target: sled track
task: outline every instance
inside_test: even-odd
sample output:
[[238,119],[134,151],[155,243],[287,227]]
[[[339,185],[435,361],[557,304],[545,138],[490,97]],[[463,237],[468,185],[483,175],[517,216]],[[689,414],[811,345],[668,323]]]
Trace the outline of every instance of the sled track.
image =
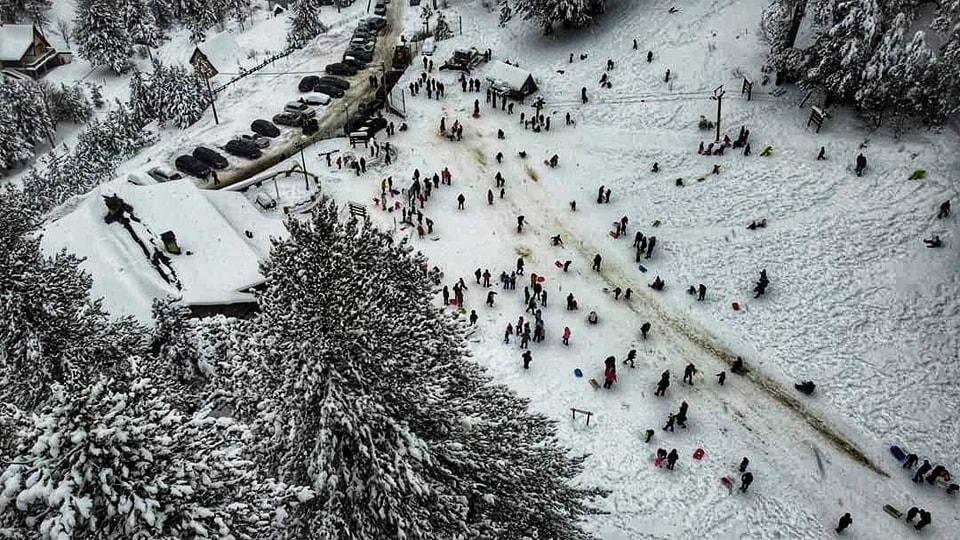
[[[632,283],[636,301],[628,303],[629,308],[642,317],[654,313],[663,324],[707,353],[730,367],[738,356],[719,341],[688,321],[674,316],[652,297],[643,285],[636,285],[636,279],[623,274],[618,267],[605,266],[600,275],[610,288]],[[781,384],[756,370],[750,369],[742,376],[773,399],[794,412],[810,426],[838,449],[854,460],[878,475],[889,478],[889,474],[877,465],[853,442],[811,411]],[[538,205],[548,219],[553,222],[554,228],[571,240],[566,243],[587,261],[592,260],[593,254],[601,252],[585,242],[545,207]],[[480,158],[485,152],[474,147],[472,153],[483,171],[489,174],[489,168],[486,160]],[[516,208],[516,203],[511,196],[510,203]],[[537,186],[540,182],[531,182],[527,185]]]
[[[750,369],[743,376],[778,402],[795,412],[809,425],[840,450],[872,471],[884,477],[889,477],[888,473],[875,464],[858,446],[813,413],[781,384],[756,370]],[[660,320],[678,334],[696,345],[702,350],[729,366],[735,361],[738,355],[689,322],[675,317],[651,297],[644,287],[634,287],[636,301],[628,304],[631,310],[642,316],[654,312]],[[564,231],[564,236],[576,240],[571,243],[585,260],[593,259],[589,252],[599,253],[599,250],[592,250],[559,220],[554,220],[556,226]],[[624,275],[616,269],[612,269],[608,266],[599,273],[611,288],[635,280]]]

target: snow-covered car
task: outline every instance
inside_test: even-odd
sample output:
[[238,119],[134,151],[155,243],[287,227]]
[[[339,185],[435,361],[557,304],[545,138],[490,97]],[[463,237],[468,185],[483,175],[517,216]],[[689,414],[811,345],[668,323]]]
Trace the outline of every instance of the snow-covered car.
[[228,166],[228,162],[224,156],[214,150],[201,146],[199,146],[194,149],[192,156],[203,162],[213,169],[224,169]]
[[376,43],[374,39],[367,38],[363,37],[355,37],[351,39],[349,46],[353,48],[358,48],[366,50],[373,51]]
[[258,191],[255,198],[256,203],[262,208],[266,210],[267,209],[275,208],[277,204],[276,200],[268,193],[264,191]]
[[198,178],[205,178],[210,175],[211,169],[207,164],[191,155],[184,154],[176,158],[175,163],[177,170]]
[[342,63],[359,71],[367,68],[367,63],[368,61],[363,58],[372,58],[372,54],[367,53],[363,51],[356,51],[360,56],[354,56],[351,54],[352,50],[348,50],[342,59]]
[[253,133],[241,133],[234,136],[234,139],[247,142],[251,142],[261,149],[269,147],[270,143],[269,139],[260,135]]
[[304,120],[312,118],[316,116],[316,111],[309,105],[301,101],[288,102],[284,107],[284,113],[293,113],[300,114]]
[[157,182],[161,183],[183,179],[183,175],[179,172],[166,167],[156,166],[147,171],[147,175],[152,178]]
[[387,26],[387,18],[380,16],[369,16],[360,20],[358,25],[362,25],[371,31],[379,31]]
[[332,99],[330,95],[318,92],[313,92],[302,95],[298,100],[312,107],[328,105]]
[[436,49],[436,43],[434,38],[430,37],[423,40],[421,47],[421,53],[425,56],[431,56],[435,53]]

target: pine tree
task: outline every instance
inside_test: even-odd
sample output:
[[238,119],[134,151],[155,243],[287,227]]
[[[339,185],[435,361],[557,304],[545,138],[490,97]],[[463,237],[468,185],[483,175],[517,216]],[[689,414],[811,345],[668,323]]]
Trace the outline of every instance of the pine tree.
[[133,44],[127,28],[121,3],[117,0],[78,0],[76,11],[75,32],[75,39],[78,49],[78,54],[96,66],[105,65],[118,74],[125,72],[130,66],[129,60]]
[[62,84],[58,87],[41,80],[39,83],[44,96],[46,108],[55,127],[63,122],[69,122],[77,124],[82,124],[92,117],[93,108],[78,81],[69,86]]
[[603,0],[514,0],[513,12],[522,13],[524,19],[536,19],[544,29],[545,34],[551,33],[555,24],[560,24],[564,26],[586,26],[592,23],[594,15],[603,12]]
[[0,0],[0,23],[7,24],[20,24],[28,21],[42,28],[49,22],[48,13],[52,4],[52,0]]
[[286,503],[311,497],[309,490],[295,489],[262,480],[255,466],[246,456],[250,434],[247,427],[224,417],[214,418],[206,411],[186,415],[168,403],[149,378],[138,374],[130,383],[105,377],[72,392],[56,384],[53,389],[53,399],[36,412],[28,429],[19,432],[18,454],[1,475],[0,511],[22,537],[119,539],[218,538],[247,539],[269,537]]
[[506,25],[513,17],[513,12],[510,3],[511,0],[498,0],[500,5],[499,21],[499,25],[502,27]]
[[161,125],[165,121],[169,121],[179,128],[186,128],[193,124],[200,119],[209,105],[209,99],[203,80],[194,70],[179,65],[168,68],[165,80],[158,83],[158,92],[165,107],[164,112],[161,116]]
[[455,36],[447,21],[443,12],[438,10],[434,34],[435,39],[439,41],[449,39]]
[[290,240],[277,244],[264,268],[268,286],[260,298],[262,317],[255,325],[262,329],[247,372],[248,389],[231,409],[254,412],[259,461],[285,483],[315,485],[316,497],[290,515],[289,535],[356,540],[371,538],[587,538],[577,523],[590,510],[585,501],[603,492],[568,485],[582,469],[582,458],[569,458],[556,442],[553,422],[527,411],[526,404],[505,388],[489,384],[477,365],[464,358],[463,327],[429,303],[433,287],[418,269],[425,259],[407,244],[360,222],[339,223],[335,204],[324,200],[309,223],[290,222]]
[[90,98],[95,108],[98,109],[102,108],[105,104],[102,93],[102,86],[91,82],[86,83],[90,93]]
[[54,382],[70,388],[83,387],[99,373],[112,373],[118,361],[137,348],[139,329],[128,319],[109,321],[99,302],[89,299],[90,277],[79,271],[79,259],[63,253],[48,259],[41,254],[38,240],[28,235],[36,223],[37,211],[28,209],[20,198],[8,195],[0,198],[0,324],[0,401],[30,409],[46,399]]
[[163,32],[158,26],[152,6],[153,0],[126,0],[124,16],[127,31],[133,44],[149,47],[157,47],[164,38]]
[[321,7],[319,0],[297,0],[293,7],[287,38],[287,42],[291,47],[302,48],[314,38],[319,35],[326,32],[327,28],[320,19]]
[[4,90],[5,85],[0,83],[0,171],[18,166],[30,159],[33,155],[33,145],[23,135],[18,128],[17,117],[13,109],[13,102],[8,99]]

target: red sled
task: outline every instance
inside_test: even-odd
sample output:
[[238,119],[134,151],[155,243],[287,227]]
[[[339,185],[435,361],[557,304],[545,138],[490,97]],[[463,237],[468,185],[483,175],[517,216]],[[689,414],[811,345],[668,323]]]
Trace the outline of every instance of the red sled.
[[663,458],[658,456],[654,461],[655,466],[659,468],[662,468],[663,460]]
[[615,239],[616,239],[620,236],[619,235],[616,231],[610,231],[609,234],[609,236]]
[[562,268],[563,266],[562,262],[558,260],[556,261],[555,262],[555,266],[558,268]]
[[536,278],[536,282],[538,283],[542,283],[545,282],[546,278],[543,276],[537,276]]
[[697,448],[694,452],[692,456],[693,458],[697,460],[701,460],[704,456],[705,452],[702,448]]
[[452,305],[456,306],[458,302],[457,301],[455,298],[451,298],[448,303],[451,305]]

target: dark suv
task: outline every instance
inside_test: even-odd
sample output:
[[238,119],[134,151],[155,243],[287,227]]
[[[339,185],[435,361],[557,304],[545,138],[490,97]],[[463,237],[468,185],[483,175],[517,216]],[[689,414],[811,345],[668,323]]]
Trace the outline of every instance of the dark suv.
[[181,155],[175,159],[175,166],[179,171],[192,176],[200,178],[205,178],[210,174],[211,170],[205,163],[190,155]]
[[307,92],[312,91],[313,87],[319,82],[320,78],[314,75],[303,77],[299,83],[298,88],[300,92]]
[[266,120],[259,119],[252,122],[250,130],[259,135],[272,138],[280,136],[280,130],[272,123]]
[[239,139],[230,140],[225,146],[224,150],[233,155],[250,159],[256,159],[262,156],[261,150],[257,147],[255,143],[251,141]]
[[318,84],[322,84],[332,86],[339,88],[343,90],[348,90],[351,86],[349,82],[337,77],[333,76],[323,76],[319,78]]
[[203,162],[214,169],[224,169],[229,165],[225,157],[212,149],[200,146],[193,151],[193,157]]
[[356,75],[357,69],[351,66],[344,63],[334,63],[326,66],[325,68],[325,72],[332,75],[351,76]]

